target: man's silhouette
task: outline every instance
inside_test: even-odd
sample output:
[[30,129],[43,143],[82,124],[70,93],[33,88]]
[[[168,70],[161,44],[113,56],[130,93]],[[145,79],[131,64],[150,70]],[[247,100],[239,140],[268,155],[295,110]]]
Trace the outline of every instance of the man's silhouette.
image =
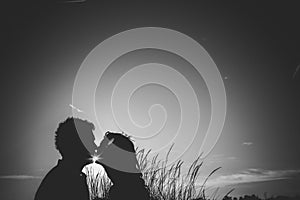
[[102,165],[113,184],[109,191],[109,199],[112,200],[130,199],[133,200],[150,200],[149,192],[145,185],[136,156],[136,152],[133,143],[130,138],[125,135],[121,133],[117,133],[107,132],[104,137],[99,147],[97,152],[101,153],[101,159],[97,162]]
[[35,200],[64,200],[68,199],[77,200],[89,200],[89,192],[86,180],[86,176],[82,173],[82,169],[86,164],[91,163],[91,155],[89,151],[85,146],[91,149],[97,148],[94,142],[95,139],[93,134],[94,126],[92,123],[76,118],[69,118],[60,124],[55,133],[55,145],[62,157],[58,162],[56,166],[50,170],[41,183],[35,195]]

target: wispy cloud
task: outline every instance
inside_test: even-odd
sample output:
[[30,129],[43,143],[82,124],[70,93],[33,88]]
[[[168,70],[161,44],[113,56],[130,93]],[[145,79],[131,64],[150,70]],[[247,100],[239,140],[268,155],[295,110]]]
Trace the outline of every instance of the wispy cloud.
[[39,176],[25,175],[2,175],[1,177],[0,175],[0,179],[16,179],[20,180],[31,179],[38,179],[43,178]]
[[238,158],[234,156],[230,156],[222,154],[214,154],[210,156],[208,156],[208,157],[205,161],[205,165],[209,165],[223,162],[227,161],[231,161],[239,159]]
[[243,142],[242,145],[250,146],[254,144],[251,142]]
[[251,168],[246,170],[245,170],[238,173],[226,175],[222,175],[210,180],[208,180],[207,185],[208,186],[217,187],[230,185],[234,185],[242,183],[251,183],[255,182],[272,181],[276,180],[289,179],[298,174],[300,174],[300,169],[294,170],[268,170]]

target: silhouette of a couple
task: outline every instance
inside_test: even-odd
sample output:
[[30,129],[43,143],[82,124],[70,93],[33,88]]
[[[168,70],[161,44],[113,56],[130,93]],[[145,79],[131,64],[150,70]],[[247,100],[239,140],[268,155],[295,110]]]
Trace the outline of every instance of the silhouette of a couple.
[[[101,159],[97,163],[103,166],[108,176],[113,184],[110,188],[108,198],[112,200],[130,199],[137,200],[149,200],[149,193],[145,185],[136,157],[134,145],[130,138],[121,133],[117,133],[107,132],[104,137],[98,148],[94,142],[95,139],[93,133],[94,125],[88,121],[76,118],[67,118],[64,122],[60,123],[55,133],[55,145],[62,158],[58,162],[56,166],[49,171],[42,181],[35,195],[35,200],[64,200],[68,199],[73,200],[89,200],[89,191],[86,179],[86,175],[82,172],[82,168],[86,165],[92,162],[92,153],[96,151],[101,154]],[[84,137],[80,137],[80,133],[84,133]]]

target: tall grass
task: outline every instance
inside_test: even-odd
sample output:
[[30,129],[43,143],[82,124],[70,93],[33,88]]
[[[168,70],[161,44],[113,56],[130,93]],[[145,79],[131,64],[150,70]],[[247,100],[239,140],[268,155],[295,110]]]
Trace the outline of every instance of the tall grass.
[[[169,155],[172,149],[172,146],[166,155],[165,159],[158,159],[159,154],[157,154],[151,158],[149,157],[151,150],[145,152],[145,149],[137,150],[137,159],[139,163],[143,176],[143,178],[148,189],[149,189],[151,200],[192,200],[190,199],[199,200],[206,200],[207,198],[205,195],[205,185],[209,177],[214,173],[221,168],[218,168],[212,171],[203,182],[200,188],[196,188],[196,182],[198,178],[200,173],[200,169],[203,165],[203,161],[200,161],[200,157],[197,157],[189,167],[187,173],[183,174],[182,167],[184,162],[180,160],[172,164],[168,165],[168,161]],[[91,199],[107,199],[108,195],[108,191],[111,185],[110,180],[106,176],[104,177],[94,173],[92,170],[88,170],[87,177],[87,181],[90,189]]]
[[90,198],[91,200],[100,199],[108,199],[108,191],[112,184],[110,180],[107,176],[103,176],[103,175],[96,171],[91,167],[87,167],[85,172],[87,176],[87,182],[89,189],[90,194]]

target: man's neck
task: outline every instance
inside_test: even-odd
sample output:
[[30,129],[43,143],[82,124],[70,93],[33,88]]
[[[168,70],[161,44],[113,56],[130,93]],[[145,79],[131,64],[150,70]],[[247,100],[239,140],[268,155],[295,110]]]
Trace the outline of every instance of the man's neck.
[[59,161],[59,165],[63,166],[63,167],[67,168],[71,171],[75,173],[79,173],[79,175],[82,171],[83,166],[84,167],[83,165],[77,162],[71,161],[73,160],[62,159],[60,160]]

